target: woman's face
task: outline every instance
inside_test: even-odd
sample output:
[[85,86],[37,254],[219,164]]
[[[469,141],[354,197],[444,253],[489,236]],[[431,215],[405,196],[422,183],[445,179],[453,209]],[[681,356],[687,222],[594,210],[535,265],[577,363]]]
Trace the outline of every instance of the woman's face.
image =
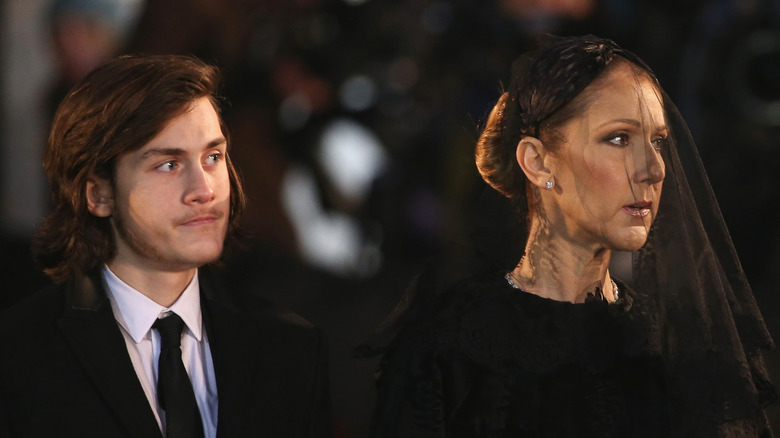
[[657,213],[665,171],[661,150],[665,147],[668,133],[660,94],[652,81],[643,74],[639,74],[626,64],[621,64],[609,72],[590,92],[590,106],[580,115],[564,124],[559,130],[565,140],[558,151],[550,155],[548,163],[556,186],[551,190],[542,190],[542,202],[552,231],[577,244],[597,250],[601,248],[624,251],[635,251],[644,245],[651,225]]

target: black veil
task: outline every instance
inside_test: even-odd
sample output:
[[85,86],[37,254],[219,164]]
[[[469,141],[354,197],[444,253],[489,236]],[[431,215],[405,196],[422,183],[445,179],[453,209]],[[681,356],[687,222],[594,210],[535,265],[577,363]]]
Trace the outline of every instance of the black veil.
[[667,380],[675,405],[672,410],[681,432],[689,432],[691,436],[706,436],[705,430],[727,422],[755,418],[760,409],[777,398],[763,362],[762,351],[773,348],[773,343],[764,323],[738,258],[692,137],[683,118],[669,97],[664,92],[663,99],[672,139],[662,153],[666,166],[666,175],[657,218],[651,228],[646,245],[634,254],[631,287],[656,301],[659,325],[658,330],[661,352],[667,368]]

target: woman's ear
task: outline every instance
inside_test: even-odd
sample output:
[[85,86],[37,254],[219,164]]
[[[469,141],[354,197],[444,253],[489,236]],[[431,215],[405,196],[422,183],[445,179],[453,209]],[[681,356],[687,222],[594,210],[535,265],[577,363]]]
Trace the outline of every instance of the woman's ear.
[[92,176],[87,180],[86,187],[86,192],[88,209],[91,214],[98,217],[109,217],[113,214],[114,202],[112,186],[108,180],[102,177]]
[[547,183],[553,181],[552,171],[545,166],[545,156],[547,152],[544,147],[543,143],[537,138],[529,136],[525,136],[521,138],[516,149],[516,158],[519,165],[531,183],[540,188],[549,188]]

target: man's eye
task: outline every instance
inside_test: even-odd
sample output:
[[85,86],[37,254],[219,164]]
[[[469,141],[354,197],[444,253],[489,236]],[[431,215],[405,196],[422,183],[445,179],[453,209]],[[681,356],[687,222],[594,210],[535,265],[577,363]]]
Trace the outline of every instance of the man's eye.
[[178,164],[174,161],[168,161],[158,166],[157,169],[158,170],[166,172],[171,172],[177,169],[178,168]]
[[210,165],[216,164],[220,161],[222,160],[222,154],[220,153],[214,153],[209,155],[208,156],[206,162],[208,164],[212,164]]

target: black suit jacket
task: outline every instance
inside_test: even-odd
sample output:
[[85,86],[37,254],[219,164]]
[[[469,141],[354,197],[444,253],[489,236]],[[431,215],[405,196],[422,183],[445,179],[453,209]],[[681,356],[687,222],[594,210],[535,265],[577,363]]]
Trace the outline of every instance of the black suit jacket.
[[[161,437],[160,430],[135,372],[105,291],[101,274],[95,273],[41,291],[0,314],[0,437],[141,437],[146,438]],[[267,302],[254,300],[251,313],[230,304],[212,276],[205,270],[200,271],[202,312],[211,350],[218,392],[218,437],[329,437],[332,432],[328,394],[325,342],[320,332],[292,314],[280,314]]]

